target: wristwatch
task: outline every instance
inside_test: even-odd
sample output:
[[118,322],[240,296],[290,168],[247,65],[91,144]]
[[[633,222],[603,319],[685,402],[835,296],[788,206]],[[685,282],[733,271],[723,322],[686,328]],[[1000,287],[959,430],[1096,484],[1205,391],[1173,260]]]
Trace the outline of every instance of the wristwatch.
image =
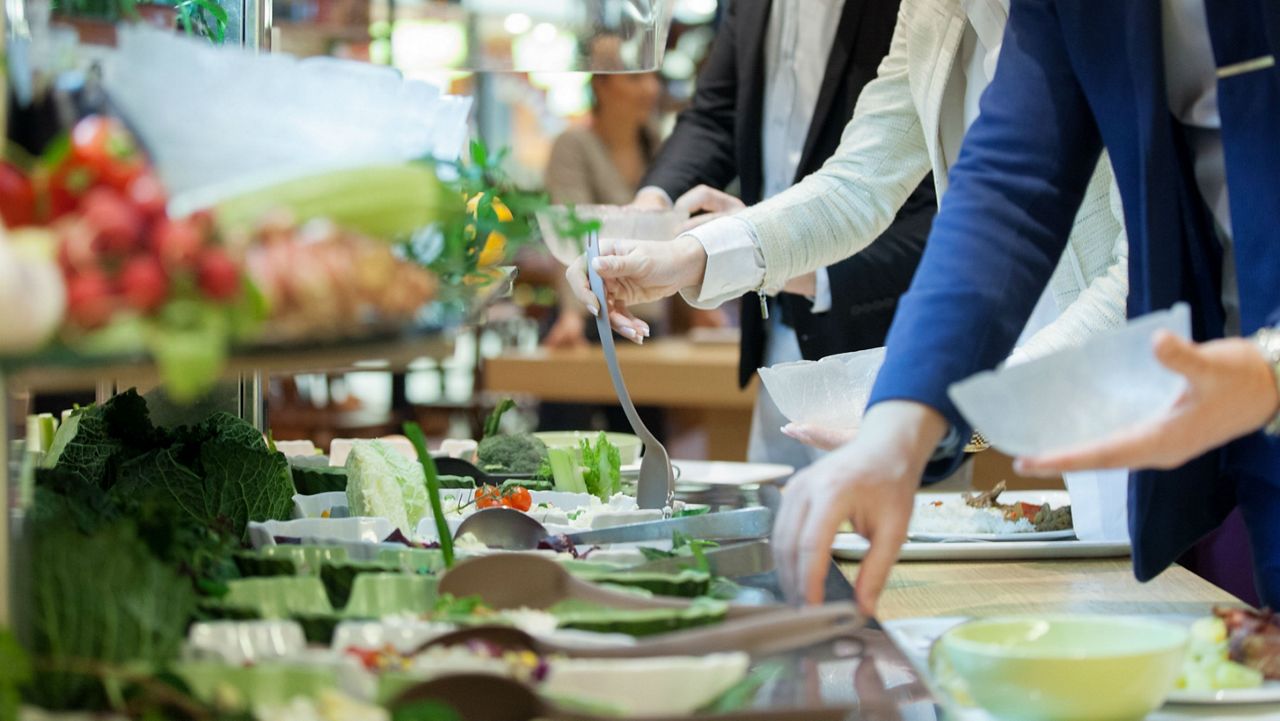
[[[1264,327],[1256,332],[1251,338],[1262,352],[1275,377],[1278,389],[1280,386],[1280,328],[1270,327]],[[1280,436],[1280,412],[1264,427],[1264,433],[1271,436]]]

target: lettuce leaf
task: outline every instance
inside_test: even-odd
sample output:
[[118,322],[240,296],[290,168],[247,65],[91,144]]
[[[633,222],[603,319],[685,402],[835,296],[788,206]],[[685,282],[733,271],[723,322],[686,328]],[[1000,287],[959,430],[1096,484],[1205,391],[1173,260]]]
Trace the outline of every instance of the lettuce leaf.
[[604,432],[600,432],[594,445],[587,438],[580,441],[584,481],[588,492],[607,502],[612,495],[621,492],[621,457],[619,449],[610,442]]

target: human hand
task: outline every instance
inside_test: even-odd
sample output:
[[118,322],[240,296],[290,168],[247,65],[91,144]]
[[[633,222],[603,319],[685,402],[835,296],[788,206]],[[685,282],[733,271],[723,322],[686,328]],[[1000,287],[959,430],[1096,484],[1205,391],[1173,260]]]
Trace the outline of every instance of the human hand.
[[869,408],[862,429],[854,440],[795,475],[785,486],[782,505],[775,523],[772,542],[782,590],[809,603],[821,603],[832,542],[841,523],[849,519],[857,532],[869,540],[870,547],[861,564],[855,585],[857,601],[862,611],[871,615],[906,536],[917,489],[926,464],[946,430],[946,421],[937,411],[915,402],[888,401]]
[[682,233],[718,218],[738,212],[746,207],[740,199],[722,191],[706,185],[700,185],[688,191],[675,201],[675,209],[688,211],[692,217],[681,229]]
[[1113,468],[1176,468],[1207,451],[1262,428],[1280,409],[1280,396],[1273,373],[1259,349],[1250,340],[1239,338],[1223,339],[1197,344],[1162,330],[1154,339],[1155,356],[1164,366],[1184,376],[1188,383],[1187,389],[1172,408],[1160,418],[1098,442],[1064,451],[1017,459],[1015,469],[1023,475],[1055,476],[1068,471]]
[[672,203],[665,192],[655,187],[648,186],[639,190],[631,203],[628,207],[641,210],[649,210],[660,211],[672,209]]
[[[599,256],[594,266],[604,283],[608,301],[608,317],[611,325],[620,335],[639,343],[650,334],[648,324],[631,314],[630,306],[669,297],[684,288],[701,284],[706,264],[706,252],[695,238],[682,236],[670,241],[646,241],[601,239]],[[600,314],[599,302],[589,284],[585,254],[576,260],[566,271],[566,280],[573,293],[594,316]]]
[[838,428],[805,423],[791,422],[780,428],[783,434],[803,444],[825,451],[832,451],[853,440],[858,432],[856,428]]
[[585,331],[585,321],[577,308],[563,310],[552,325],[542,343],[544,347],[554,349],[570,349],[588,346]]
[[783,290],[786,292],[811,298],[817,294],[816,275],[815,271],[793,278],[784,285]]

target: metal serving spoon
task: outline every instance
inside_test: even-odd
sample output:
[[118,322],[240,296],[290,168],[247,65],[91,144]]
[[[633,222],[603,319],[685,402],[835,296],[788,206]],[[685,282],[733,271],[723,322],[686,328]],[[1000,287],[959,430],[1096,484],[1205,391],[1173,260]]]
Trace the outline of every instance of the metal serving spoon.
[[611,325],[609,321],[607,295],[603,281],[594,268],[594,261],[599,255],[599,231],[590,231],[587,241],[587,269],[591,287],[598,301],[599,313],[595,316],[601,344],[608,366],[612,382],[621,405],[634,432],[642,441],[645,449],[639,472],[637,491],[637,504],[641,509],[664,508],[670,505],[674,495],[675,479],[669,455],[665,448],[646,427],[637,412],[625,384],[618,363]]

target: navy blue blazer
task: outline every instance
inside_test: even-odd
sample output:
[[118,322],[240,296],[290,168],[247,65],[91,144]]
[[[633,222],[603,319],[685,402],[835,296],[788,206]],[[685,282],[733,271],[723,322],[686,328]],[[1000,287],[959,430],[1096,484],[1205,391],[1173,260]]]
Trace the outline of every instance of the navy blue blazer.
[[[1195,184],[1191,154],[1166,101],[1159,0],[1014,0],[996,77],[981,100],[981,115],[968,133],[912,287],[903,299],[888,340],[888,355],[870,402],[907,398],[937,408],[966,435],[969,429],[945,394],[949,384],[997,364],[1007,356],[1058,260],[1089,179],[1104,146],[1109,153],[1123,202],[1130,247],[1130,317],[1186,301],[1192,306],[1195,337],[1202,340],[1222,336],[1220,291],[1221,249]],[[1142,471],[1130,475],[1130,513],[1136,576],[1145,581],[1160,573],[1239,504],[1249,527],[1261,594],[1268,603],[1280,606],[1280,444],[1255,433],[1169,472]],[[1280,320],[1280,66],[1221,79],[1219,93],[1244,334]],[[1208,0],[1217,65],[1223,67],[1269,54],[1280,59],[1280,4],[1271,0]]]

